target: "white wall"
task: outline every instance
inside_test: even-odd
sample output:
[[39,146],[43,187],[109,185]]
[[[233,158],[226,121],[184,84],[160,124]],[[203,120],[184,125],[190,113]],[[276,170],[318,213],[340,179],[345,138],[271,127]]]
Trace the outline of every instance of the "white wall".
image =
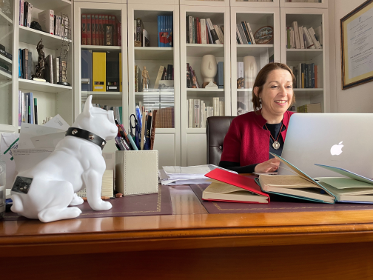
[[330,32],[330,52],[331,56],[329,61],[330,65],[330,75],[331,79],[330,90],[331,88],[330,96],[331,112],[364,112],[373,113],[373,83],[371,82],[348,89],[342,91],[341,80],[341,63],[340,24],[340,19],[342,18],[367,0],[329,0],[329,14],[330,26],[329,24]]

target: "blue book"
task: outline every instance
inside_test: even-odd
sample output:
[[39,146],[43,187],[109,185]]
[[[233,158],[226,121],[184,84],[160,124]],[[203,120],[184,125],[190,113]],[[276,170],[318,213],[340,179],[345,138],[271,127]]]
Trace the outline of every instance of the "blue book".
[[224,62],[218,62],[216,81],[218,86],[218,88],[224,88]]
[[84,91],[92,91],[92,51],[90,50],[81,50],[81,90]]
[[161,45],[160,41],[161,31],[161,16],[158,16],[157,19],[157,23],[158,39],[158,47],[162,46]]
[[29,94],[29,108],[30,120],[30,124],[34,124],[34,101],[33,94],[31,91]]
[[170,47],[173,47],[173,16],[170,16],[170,39],[171,37],[170,43]]
[[[161,37],[163,37],[163,33],[165,32],[165,16],[161,16]],[[164,44],[163,40],[161,40],[161,47],[165,47],[165,42]]]
[[23,78],[22,67],[22,62],[23,54],[22,49],[19,49],[18,60],[19,77],[19,78]]

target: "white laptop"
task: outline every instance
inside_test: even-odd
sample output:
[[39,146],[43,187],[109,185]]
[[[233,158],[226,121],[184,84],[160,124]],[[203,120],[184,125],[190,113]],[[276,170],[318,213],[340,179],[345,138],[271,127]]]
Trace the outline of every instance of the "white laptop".
[[[281,156],[286,160],[311,177],[342,177],[339,174],[314,165],[315,164],[320,164],[343,168],[369,178],[373,178],[373,113],[298,113],[291,116],[283,151]],[[292,174],[282,163],[278,171],[279,175]]]

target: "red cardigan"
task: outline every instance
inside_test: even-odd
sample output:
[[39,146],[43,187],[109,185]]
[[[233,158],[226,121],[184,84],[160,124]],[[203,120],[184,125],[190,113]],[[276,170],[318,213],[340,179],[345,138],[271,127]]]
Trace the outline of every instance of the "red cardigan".
[[[256,113],[252,111],[234,118],[225,137],[223,147],[223,152],[220,161],[239,162],[241,167],[253,164],[257,164],[269,160],[269,152],[270,132],[262,127],[266,124],[266,120],[262,116],[260,112]],[[290,117],[294,113],[292,112],[286,111],[283,118],[283,124],[286,128],[281,133],[283,140],[285,141],[286,134]]]

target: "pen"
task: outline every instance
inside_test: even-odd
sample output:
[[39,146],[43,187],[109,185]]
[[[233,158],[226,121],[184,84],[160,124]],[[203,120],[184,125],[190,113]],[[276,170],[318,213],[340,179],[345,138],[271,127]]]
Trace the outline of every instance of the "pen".
[[121,124],[115,119],[115,122],[118,128],[118,132],[120,135],[126,142],[130,149],[131,149],[132,145],[125,130],[124,129],[123,125]]
[[154,143],[155,137],[156,120],[157,114],[157,110],[154,110],[153,112],[152,121],[152,125],[150,139],[151,137],[150,142],[151,140],[150,145],[150,149],[153,150]]
[[140,144],[141,146],[141,150],[144,150],[144,146],[145,134],[145,129],[146,125],[145,120],[146,116],[145,112],[145,108],[143,105],[142,110],[142,121],[141,136],[141,140]]
[[150,148],[150,136],[152,121],[152,113],[150,110],[147,117],[146,126],[146,140],[144,148],[145,150],[149,150]]

